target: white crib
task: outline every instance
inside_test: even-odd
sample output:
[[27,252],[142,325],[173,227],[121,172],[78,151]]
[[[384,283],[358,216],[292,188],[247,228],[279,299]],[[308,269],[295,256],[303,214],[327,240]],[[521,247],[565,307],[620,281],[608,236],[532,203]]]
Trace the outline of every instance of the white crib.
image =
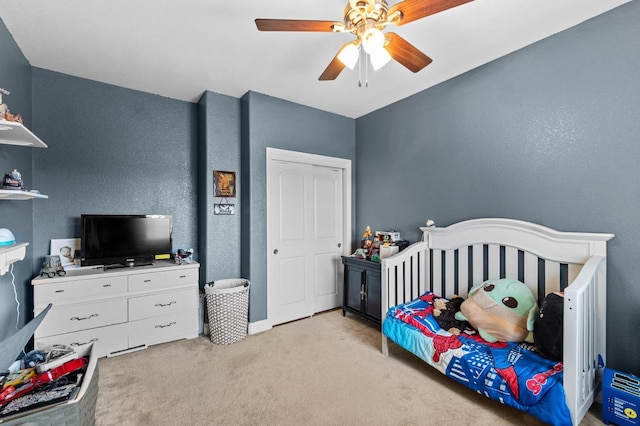
[[[614,234],[561,232],[537,224],[511,219],[490,218],[468,220],[442,228],[434,227],[423,228],[423,241],[414,244],[396,255],[382,260],[382,322],[389,307],[411,301],[428,290],[447,298],[454,294],[466,297],[471,285],[495,278],[513,278],[524,282],[534,292],[540,305],[546,294],[556,291],[564,291],[563,362],[563,385],[573,426],[578,424],[592,404],[598,385],[598,367],[606,355],[606,262],[607,242]],[[383,334],[382,351],[388,356],[388,338]]]

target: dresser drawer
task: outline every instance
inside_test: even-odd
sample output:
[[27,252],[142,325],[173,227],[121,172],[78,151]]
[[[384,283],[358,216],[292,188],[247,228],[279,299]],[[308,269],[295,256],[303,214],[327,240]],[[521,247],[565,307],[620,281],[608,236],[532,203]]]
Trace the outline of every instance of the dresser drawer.
[[45,346],[50,346],[56,344],[60,344],[72,347],[77,350],[78,348],[90,343],[94,345],[93,349],[95,356],[100,357],[105,356],[113,352],[120,351],[128,349],[128,324],[123,323],[110,326],[94,328],[92,329],[35,339],[35,348],[39,349]]
[[64,302],[72,300],[89,298],[94,300],[121,294],[126,294],[127,290],[127,276],[115,276],[111,277],[104,277],[79,281],[71,281],[47,284],[39,284],[34,286],[34,306],[44,305],[57,302]]
[[158,293],[146,296],[134,297],[129,299],[129,321],[133,321],[158,316],[165,315],[187,310],[196,310],[198,306],[198,292],[196,288],[162,293]]
[[186,311],[158,317],[151,318],[130,322],[130,333],[129,344],[131,347],[155,344],[183,338],[190,338],[198,336],[197,311]]
[[129,276],[129,292],[146,292],[182,286],[189,284],[198,284],[199,273],[197,268],[185,268],[162,272],[154,272],[142,274],[138,274]]
[[49,311],[35,333],[36,338],[44,337],[115,324],[127,322],[127,299],[117,299],[102,302],[71,305],[58,307],[54,304],[53,308]]

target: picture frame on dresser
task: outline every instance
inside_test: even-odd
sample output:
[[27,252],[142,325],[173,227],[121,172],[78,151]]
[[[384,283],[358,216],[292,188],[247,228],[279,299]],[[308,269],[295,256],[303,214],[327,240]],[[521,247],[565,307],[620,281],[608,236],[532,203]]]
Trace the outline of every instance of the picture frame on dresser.
[[80,261],[81,239],[79,238],[68,238],[66,239],[52,239],[50,243],[50,255],[59,255],[61,260],[62,267],[79,266]]

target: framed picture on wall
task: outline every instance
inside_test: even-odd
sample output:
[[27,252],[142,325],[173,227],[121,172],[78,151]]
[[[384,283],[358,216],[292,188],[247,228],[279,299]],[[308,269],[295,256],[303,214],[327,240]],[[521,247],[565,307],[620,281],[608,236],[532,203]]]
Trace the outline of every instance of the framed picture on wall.
[[52,239],[50,245],[50,255],[59,255],[60,257],[62,266],[67,267],[75,265],[79,265],[80,261],[81,239],[79,238],[74,238],[72,239]]
[[214,197],[227,197],[232,198],[236,197],[236,173],[228,171],[221,171],[213,170],[213,177]]

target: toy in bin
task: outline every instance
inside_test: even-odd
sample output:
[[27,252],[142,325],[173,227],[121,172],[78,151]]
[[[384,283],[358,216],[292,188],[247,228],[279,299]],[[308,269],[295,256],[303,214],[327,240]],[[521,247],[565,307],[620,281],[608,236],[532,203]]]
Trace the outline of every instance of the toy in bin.
[[614,370],[609,368],[604,369],[602,388],[602,413],[604,424],[627,425],[640,425],[640,378],[633,375]]

